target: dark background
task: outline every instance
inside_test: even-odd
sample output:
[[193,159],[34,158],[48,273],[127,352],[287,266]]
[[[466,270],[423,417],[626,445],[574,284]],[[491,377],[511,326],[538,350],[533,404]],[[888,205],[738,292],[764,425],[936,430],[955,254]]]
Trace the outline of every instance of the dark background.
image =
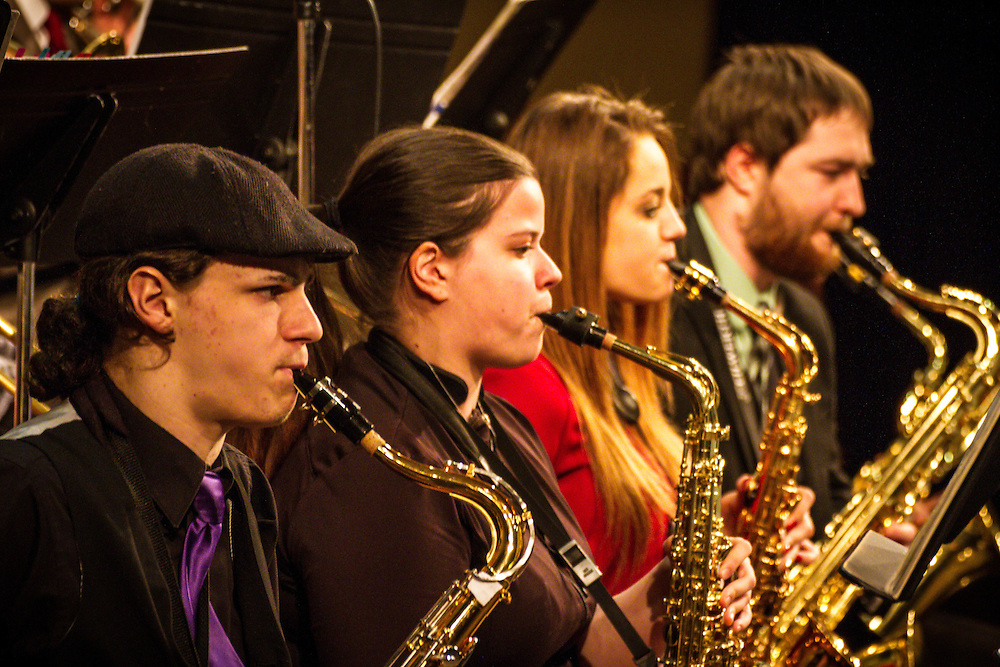
[[[901,274],[936,292],[944,282],[971,289],[991,299],[1000,298],[1000,277],[995,268],[1000,239],[995,227],[998,216],[997,173],[994,169],[998,121],[997,22],[987,2],[918,3],[874,2],[796,2],[775,0],[699,2],[691,0],[599,0],[539,84],[535,96],[584,83],[599,83],[625,95],[641,94],[648,101],[665,107],[681,138],[697,90],[732,44],[759,42],[801,43],[816,46],[856,74],[869,90],[876,115],[872,138],[876,162],[865,184],[868,213],[858,222],[880,238],[882,249]],[[831,280],[824,294],[837,330],[840,427],[847,466],[851,471],[892,440],[898,407],[913,371],[927,362],[922,345],[881,306]],[[469,0],[451,60],[452,64],[502,4],[494,0]],[[933,313],[927,317],[946,334],[951,360],[958,360],[975,342],[969,329]]]

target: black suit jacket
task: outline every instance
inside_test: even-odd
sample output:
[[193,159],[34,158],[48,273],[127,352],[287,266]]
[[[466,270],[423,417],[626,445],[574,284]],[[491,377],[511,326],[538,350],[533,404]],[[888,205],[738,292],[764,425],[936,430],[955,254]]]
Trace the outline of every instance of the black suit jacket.
[[[779,286],[785,317],[808,335],[816,347],[818,371],[809,388],[822,396],[818,402],[806,404],[803,412],[807,425],[800,463],[799,483],[815,490],[816,498],[811,513],[819,534],[835,512],[850,498],[850,481],[843,470],[840,446],[837,435],[836,402],[836,375],[834,363],[834,336],[831,322],[821,302],[799,286],[783,280]],[[753,473],[757,467],[759,440],[753,435],[759,427],[748,424],[739,402],[711,305],[703,301],[693,301],[678,296],[673,299],[670,345],[672,351],[698,360],[710,370],[719,385],[720,395],[719,418],[721,424],[730,426],[730,439],[720,445],[725,460],[724,483],[726,489],[732,489],[738,476]],[[687,236],[678,246],[678,258],[686,262],[693,259],[714,270],[707,246],[691,210],[686,213]],[[674,392],[673,417],[678,424],[683,424],[692,407],[682,392]]]
[[[0,533],[20,538],[12,549],[9,538],[0,551],[0,665],[207,665],[207,643],[198,642],[198,657],[185,619],[174,623],[173,609],[182,609],[173,563],[163,564],[158,553],[168,551],[163,535],[150,531],[142,506],[149,491],[131,487],[112,451],[113,433],[121,434],[123,422],[101,377],[96,376],[59,407],[12,430],[0,442],[0,479],[24,478],[24,483],[0,489]],[[242,628],[246,665],[263,666],[291,665],[278,617],[275,504],[264,474],[243,455],[226,444],[223,458],[235,481],[227,498],[233,562],[234,608]],[[170,525],[153,500],[149,499],[153,523]],[[41,513],[27,512],[8,522],[10,508],[36,510]],[[207,610],[207,596],[203,588],[201,609]]]

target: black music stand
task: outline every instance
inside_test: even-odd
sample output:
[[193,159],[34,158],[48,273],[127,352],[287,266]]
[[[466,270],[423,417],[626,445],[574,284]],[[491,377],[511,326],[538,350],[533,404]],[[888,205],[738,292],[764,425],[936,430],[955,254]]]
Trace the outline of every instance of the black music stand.
[[14,27],[19,17],[19,12],[13,10],[6,0],[0,1],[0,70],[2,68],[6,52],[11,39]]
[[996,427],[1000,415],[1000,392],[994,398],[979,425],[971,443],[925,524],[921,527],[908,549],[873,531],[865,533],[846,558],[839,572],[850,581],[888,600],[897,601],[911,598],[929,563],[941,546],[953,540],[997,491],[1000,486],[1000,430]]
[[462,61],[433,94],[431,111],[422,124],[427,127],[440,123],[460,127],[499,138],[505,135],[510,125],[520,114],[525,103],[546,70],[594,4],[595,0],[508,0],[492,23]]
[[9,264],[18,263],[18,411],[14,423],[27,419],[26,362],[30,346],[35,265],[39,263],[53,265],[77,261],[73,251],[73,223],[84,196],[100,175],[121,158],[149,145],[171,142],[191,142],[241,148],[219,112],[219,93],[246,55],[246,48],[119,58],[8,58],[0,75],[0,243]]

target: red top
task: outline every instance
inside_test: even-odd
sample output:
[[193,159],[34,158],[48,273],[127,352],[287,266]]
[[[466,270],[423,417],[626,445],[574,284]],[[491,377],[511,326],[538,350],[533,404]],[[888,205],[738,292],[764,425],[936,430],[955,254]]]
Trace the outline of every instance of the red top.
[[638,568],[621,576],[614,576],[615,563],[622,551],[605,536],[605,511],[597,492],[592,466],[583,446],[583,437],[579,420],[568,390],[554,366],[543,354],[534,361],[517,369],[487,369],[483,381],[485,389],[507,400],[526,416],[537,432],[552,462],[561,491],[566,498],[586,536],[597,564],[605,574],[604,583],[613,594],[624,590],[655,566],[663,558],[663,543],[667,535],[667,522],[652,517],[652,531],[643,560]]

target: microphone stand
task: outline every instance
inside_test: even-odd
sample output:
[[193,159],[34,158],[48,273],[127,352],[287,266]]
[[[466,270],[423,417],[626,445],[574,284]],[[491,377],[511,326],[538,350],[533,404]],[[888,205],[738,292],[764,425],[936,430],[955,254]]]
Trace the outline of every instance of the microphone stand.
[[315,169],[314,151],[315,147],[315,91],[317,83],[316,42],[316,31],[320,9],[319,0],[296,0],[297,34],[298,92],[298,151],[297,158],[298,196],[303,205],[309,206],[313,203],[315,191],[314,181]]
[[17,282],[18,329],[16,359],[16,376],[15,407],[13,425],[17,425],[31,418],[31,400],[28,383],[28,362],[32,348],[33,309],[35,285],[35,275],[40,237],[40,229],[36,227],[23,239],[21,260],[19,266]]

